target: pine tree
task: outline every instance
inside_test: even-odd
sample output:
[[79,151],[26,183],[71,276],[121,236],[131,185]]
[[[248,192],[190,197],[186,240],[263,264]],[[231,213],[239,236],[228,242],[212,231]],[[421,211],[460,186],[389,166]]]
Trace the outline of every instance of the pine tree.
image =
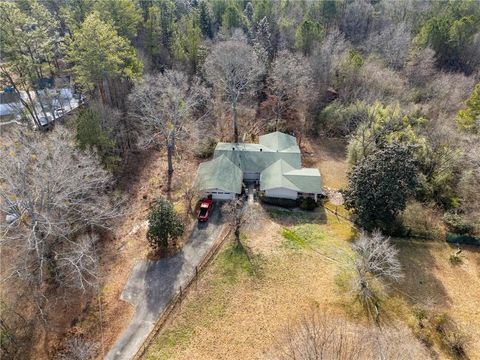
[[199,18],[200,26],[203,36],[207,37],[211,39],[213,38],[213,27],[212,20],[211,11],[207,2],[205,1],[201,1],[199,7]]
[[136,55],[134,48],[130,45],[126,39],[118,35],[115,29],[110,24],[103,22],[97,12],[93,12],[86,19],[72,41],[70,42],[68,52],[68,59],[72,66],[72,71],[75,76],[75,82],[81,87],[83,91],[90,92],[98,90],[103,103],[111,104],[112,100],[109,91],[109,80],[130,80],[141,74],[142,68],[142,64]]

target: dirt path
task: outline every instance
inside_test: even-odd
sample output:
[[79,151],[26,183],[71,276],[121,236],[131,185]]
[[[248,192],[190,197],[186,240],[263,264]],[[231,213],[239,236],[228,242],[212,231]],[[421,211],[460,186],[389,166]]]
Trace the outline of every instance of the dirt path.
[[188,242],[179,253],[169,258],[156,261],[142,261],[136,264],[130,275],[121,297],[121,299],[133,305],[135,309],[135,315],[127,328],[116,342],[104,359],[110,360],[131,360],[154,327],[156,322],[164,311],[172,298],[177,294],[181,287],[184,288],[195,274],[195,268],[201,263],[224,229],[219,210],[218,203],[208,223],[200,224],[194,228]]

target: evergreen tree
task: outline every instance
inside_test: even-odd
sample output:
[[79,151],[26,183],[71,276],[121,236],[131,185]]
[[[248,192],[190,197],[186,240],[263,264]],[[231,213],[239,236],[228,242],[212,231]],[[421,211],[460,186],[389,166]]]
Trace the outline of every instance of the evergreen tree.
[[[47,117],[46,107],[39,93],[39,83],[41,79],[48,77],[55,73],[56,69],[57,58],[61,51],[61,38],[57,37],[58,24],[43,5],[36,1],[30,1],[23,11],[13,2],[0,2],[0,21],[2,25],[0,29],[0,51],[2,60],[0,64],[0,71],[3,82],[14,89],[29,115],[37,126],[40,127],[40,116]],[[21,91],[26,91],[27,98],[19,96]]]
[[234,29],[239,28],[243,28],[245,25],[245,19],[243,14],[238,8],[235,4],[230,4],[226,9],[222,17],[222,31],[226,33],[230,33]]
[[164,249],[168,248],[169,245],[174,245],[177,238],[183,235],[184,231],[184,226],[181,220],[176,213],[171,204],[171,203],[163,199],[158,199],[153,206],[148,217],[148,223],[147,238],[151,247],[155,250]]
[[416,38],[416,43],[424,47],[429,46],[435,51],[438,65],[450,68],[463,70],[467,72],[471,71],[468,64],[469,59],[464,58],[463,54],[469,47],[472,43],[474,35],[480,31],[480,8],[477,1],[469,0],[463,1],[457,0],[455,1],[443,1],[436,3],[431,15],[421,28]]
[[211,11],[207,2],[205,1],[201,1],[199,7],[199,18],[200,26],[203,36],[207,37],[211,39],[213,38],[213,27],[212,20]]
[[132,0],[100,0],[95,3],[94,9],[98,11],[103,21],[112,23],[115,29],[120,36],[130,39],[132,39],[137,35],[137,31],[141,18],[140,10]]
[[465,103],[466,107],[458,112],[456,120],[459,127],[467,131],[474,132],[474,133],[479,132],[480,128],[480,82],[475,87],[470,97]]
[[196,73],[200,47],[202,39],[202,34],[198,22],[198,16],[196,12],[193,12],[188,15],[183,17],[180,21],[175,32],[173,44],[173,53],[176,59],[188,61],[191,69],[192,73]]
[[405,209],[408,198],[414,194],[417,183],[416,177],[417,169],[409,148],[395,142],[384,146],[378,149],[353,168],[348,175],[348,187],[344,193],[346,209],[352,209],[356,217],[356,223],[367,230],[378,228],[388,231],[397,214]]
[[156,6],[150,6],[148,11],[148,15],[145,24],[146,44],[145,44],[147,52],[155,65],[156,63],[161,51],[160,46],[161,45],[160,40],[162,35],[162,31],[160,23],[160,8]]
[[298,50],[302,51],[304,55],[309,55],[312,49],[315,42],[320,42],[323,38],[325,33],[323,28],[320,23],[308,19],[304,19],[300,24],[297,29],[295,35],[295,45]]
[[75,76],[76,83],[85,91],[90,92],[95,90],[99,90],[102,101],[107,104],[111,104],[112,100],[110,95],[109,80],[130,80],[141,74],[142,68],[142,64],[137,57],[134,49],[125,38],[119,36],[113,26],[102,21],[98,12],[94,12],[88,16],[80,29],[75,35],[73,41],[70,42],[68,52],[68,59],[72,66],[72,71]]

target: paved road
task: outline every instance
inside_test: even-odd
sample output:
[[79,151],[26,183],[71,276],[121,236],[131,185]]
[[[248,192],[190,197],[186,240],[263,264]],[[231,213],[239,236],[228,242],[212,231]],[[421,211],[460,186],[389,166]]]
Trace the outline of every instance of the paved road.
[[164,311],[171,298],[178,292],[180,287],[185,288],[185,286],[195,273],[195,267],[199,265],[222,232],[223,226],[219,210],[220,204],[216,203],[215,209],[207,223],[198,224],[192,233],[188,242],[179,253],[169,258],[156,261],[142,261],[134,266],[120,299],[131,303],[135,308],[135,314],[131,322],[106,356],[105,360],[131,360],[146,338],[153,329],[156,321]]

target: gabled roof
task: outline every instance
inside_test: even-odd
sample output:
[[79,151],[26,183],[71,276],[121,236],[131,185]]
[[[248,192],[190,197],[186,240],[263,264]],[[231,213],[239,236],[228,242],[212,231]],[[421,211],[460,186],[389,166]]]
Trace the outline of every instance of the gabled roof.
[[210,161],[205,162],[200,164],[198,170],[196,181],[196,185],[200,190],[213,189],[219,189],[227,192],[231,192],[239,194],[241,193],[243,174],[240,168],[237,166],[225,156],[219,156]]
[[259,139],[259,144],[270,148],[275,151],[300,152],[295,137],[287,134],[276,131],[265,135],[261,135]]
[[218,143],[215,149],[213,160],[200,164],[197,177],[197,185],[200,190],[215,189],[220,189],[227,192],[233,192],[239,194],[242,186],[243,172],[256,172],[260,173],[261,190],[277,188],[287,188],[298,192],[311,193],[321,193],[321,178],[318,169],[301,168],[301,153],[294,137],[280,132],[260,136],[260,144],[244,143]]
[[288,179],[281,175],[289,171],[294,170],[294,168],[286,162],[284,160],[280,159],[261,172],[260,177],[260,190],[264,190],[283,187],[284,188],[288,188],[297,191],[299,191],[297,187]]
[[294,149],[291,151],[280,151],[274,150],[261,144],[241,143],[218,143],[215,149],[214,158],[221,156],[225,156],[229,159],[243,171],[248,172],[260,172],[272,164],[280,159],[282,159],[287,162],[295,168],[301,168],[301,155],[299,150]]
[[284,161],[283,160],[279,160],[262,172],[260,178],[260,189],[265,190],[277,188],[285,188],[304,193],[322,193],[320,170],[312,168],[304,168],[298,169],[294,168]]
[[309,193],[322,193],[321,175],[318,169],[314,168],[304,168],[300,169],[295,169],[290,171],[283,174],[283,176],[296,185],[300,192]]

